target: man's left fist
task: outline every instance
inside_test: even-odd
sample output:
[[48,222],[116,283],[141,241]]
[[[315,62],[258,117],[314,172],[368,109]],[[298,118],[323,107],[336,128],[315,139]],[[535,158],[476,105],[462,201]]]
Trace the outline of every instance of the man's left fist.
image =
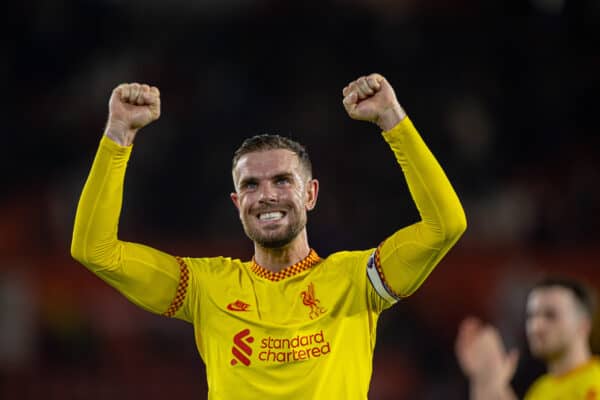
[[399,123],[406,115],[404,111],[397,100],[393,89],[384,77],[376,73],[367,76],[363,76],[348,84],[343,90],[344,97],[343,102],[345,108],[349,116],[356,120],[362,120],[372,122],[378,125],[382,130],[386,131],[391,129]]

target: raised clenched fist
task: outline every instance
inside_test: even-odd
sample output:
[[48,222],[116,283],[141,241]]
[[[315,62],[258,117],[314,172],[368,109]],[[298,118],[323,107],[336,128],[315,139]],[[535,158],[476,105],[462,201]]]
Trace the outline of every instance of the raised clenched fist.
[[354,119],[372,122],[378,125],[382,130],[386,131],[391,129],[401,121],[406,115],[404,111],[397,100],[393,89],[384,77],[376,73],[367,76],[363,76],[348,84],[343,90],[343,104],[349,116]]
[[109,138],[121,145],[126,146],[132,144],[138,130],[156,120],[160,117],[160,93],[158,88],[144,84],[134,83],[118,85],[113,91],[109,101],[109,115],[105,133]]

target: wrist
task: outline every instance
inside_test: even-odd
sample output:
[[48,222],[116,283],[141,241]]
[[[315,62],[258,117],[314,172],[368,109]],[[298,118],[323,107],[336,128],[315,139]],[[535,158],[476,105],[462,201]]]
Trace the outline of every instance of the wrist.
[[395,127],[399,123],[406,117],[406,113],[398,103],[395,103],[392,107],[388,108],[382,113],[380,115],[376,121],[376,123],[382,131],[388,131]]
[[113,141],[122,146],[130,146],[133,142],[133,140],[137,132],[137,130],[127,128],[126,126],[118,122],[114,122],[108,121],[104,134]]
[[505,384],[497,384],[486,385],[482,384],[471,384],[469,390],[470,395],[470,399],[475,400],[517,400],[517,399],[512,389],[509,385]]
[[499,377],[494,375],[487,375],[485,376],[469,377],[469,379],[471,390],[488,392],[491,393],[501,393],[505,392],[508,387],[510,383]]

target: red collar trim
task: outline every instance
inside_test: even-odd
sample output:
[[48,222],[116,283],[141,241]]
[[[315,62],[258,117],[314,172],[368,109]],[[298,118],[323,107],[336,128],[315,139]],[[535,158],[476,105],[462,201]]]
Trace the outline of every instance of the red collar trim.
[[311,268],[321,261],[321,259],[315,251],[311,249],[308,255],[302,260],[275,273],[263,267],[256,263],[254,257],[251,262],[250,270],[260,277],[266,279],[276,282],[296,275],[306,270]]

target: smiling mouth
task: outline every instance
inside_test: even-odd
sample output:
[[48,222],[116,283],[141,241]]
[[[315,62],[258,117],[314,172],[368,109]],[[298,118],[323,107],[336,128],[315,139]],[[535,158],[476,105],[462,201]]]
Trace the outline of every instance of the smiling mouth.
[[281,219],[286,215],[284,212],[280,211],[271,211],[269,212],[259,213],[257,217],[261,221],[276,221]]

